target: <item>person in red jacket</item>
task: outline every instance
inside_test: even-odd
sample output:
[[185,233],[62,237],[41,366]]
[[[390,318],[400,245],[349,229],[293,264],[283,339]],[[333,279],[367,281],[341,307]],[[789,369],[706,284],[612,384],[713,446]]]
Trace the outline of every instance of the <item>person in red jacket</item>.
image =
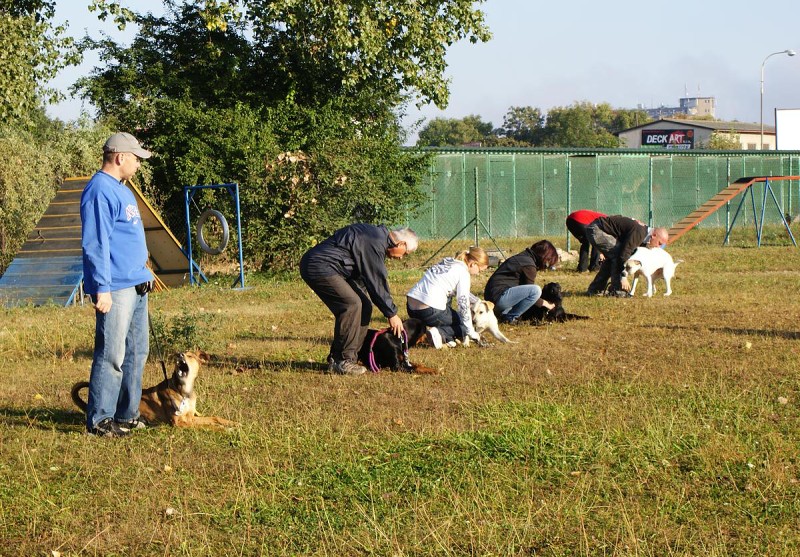
[[577,270],[578,272],[595,271],[599,270],[599,263],[600,251],[594,246],[590,242],[586,235],[586,226],[597,218],[607,216],[602,213],[585,209],[582,209],[569,214],[566,219],[566,226],[569,232],[580,242],[579,259]]

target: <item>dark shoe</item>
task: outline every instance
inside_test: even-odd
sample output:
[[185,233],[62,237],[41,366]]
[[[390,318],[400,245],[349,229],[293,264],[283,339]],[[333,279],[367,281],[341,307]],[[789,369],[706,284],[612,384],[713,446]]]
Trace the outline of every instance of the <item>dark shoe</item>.
[[129,435],[130,431],[122,428],[111,418],[107,418],[102,420],[92,428],[88,430],[88,434],[100,437],[117,438]]
[[509,318],[505,316],[504,316],[499,319],[500,324],[512,325],[512,326],[517,324],[519,319],[517,318]]
[[608,291],[608,295],[612,297],[624,298],[628,298],[631,297],[630,293],[626,291],[619,289],[621,290],[610,290]]
[[334,362],[332,371],[337,374],[352,375],[363,375],[368,370],[363,366],[355,362],[348,360],[344,360],[340,362]]
[[588,289],[586,293],[587,296],[603,296],[605,295],[605,291],[599,291],[591,289]]
[[129,432],[134,430],[145,429],[148,427],[148,424],[140,417],[135,418],[135,419],[127,421],[120,421],[116,422],[120,429],[125,430]]

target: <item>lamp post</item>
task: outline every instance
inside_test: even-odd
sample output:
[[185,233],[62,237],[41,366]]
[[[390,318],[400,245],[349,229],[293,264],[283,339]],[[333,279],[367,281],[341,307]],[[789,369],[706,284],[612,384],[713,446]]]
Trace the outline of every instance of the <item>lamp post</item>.
[[785,50],[772,53],[765,57],[762,63],[761,68],[760,93],[760,116],[761,120],[760,135],[760,143],[759,150],[763,150],[764,143],[763,138],[764,134],[763,111],[764,83],[764,67],[767,60],[774,55],[783,54],[790,56],[795,56],[796,52],[790,49]]

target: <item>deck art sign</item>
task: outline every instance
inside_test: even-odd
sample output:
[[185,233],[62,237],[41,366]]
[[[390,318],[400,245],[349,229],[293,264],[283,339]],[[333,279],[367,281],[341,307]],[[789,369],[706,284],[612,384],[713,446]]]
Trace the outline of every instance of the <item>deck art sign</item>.
[[659,147],[667,149],[675,149],[686,150],[694,148],[694,130],[690,129],[682,129],[656,130],[651,129],[647,130],[642,130],[642,147]]

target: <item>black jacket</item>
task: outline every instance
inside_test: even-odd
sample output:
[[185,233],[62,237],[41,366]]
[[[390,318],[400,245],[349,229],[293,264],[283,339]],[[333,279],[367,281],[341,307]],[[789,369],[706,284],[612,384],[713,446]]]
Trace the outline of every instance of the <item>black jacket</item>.
[[484,293],[484,298],[489,301],[496,303],[500,296],[510,287],[529,284],[534,284],[538,268],[538,260],[535,254],[528,247],[526,250],[505,260],[491,276],[487,282]]
[[302,258],[300,264],[301,275],[306,281],[337,275],[363,283],[372,301],[387,318],[397,315],[397,309],[390,295],[388,283],[388,274],[385,264],[387,249],[392,245],[389,239],[389,230],[384,226],[357,223],[337,230],[333,235],[307,251]]
[[640,222],[625,216],[617,215],[602,217],[593,222],[597,222],[600,229],[617,239],[622,245],[615,267],[614,272],[620,274],[626,262],[637,248],[643,244],[648,233],[648,227]]

